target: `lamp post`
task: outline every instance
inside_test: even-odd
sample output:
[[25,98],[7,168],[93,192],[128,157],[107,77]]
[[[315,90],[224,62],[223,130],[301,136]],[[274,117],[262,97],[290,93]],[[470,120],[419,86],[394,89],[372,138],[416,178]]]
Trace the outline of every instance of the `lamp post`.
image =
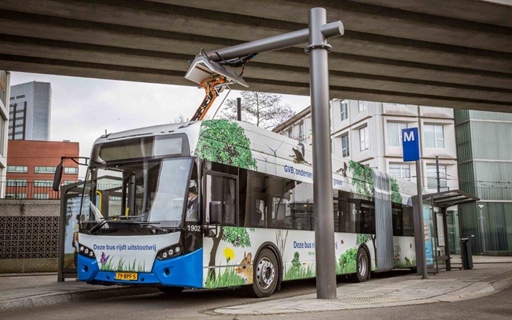
[[482,204],[480,204],[478,205],[479,209],[479,221],[480,233],[481,241],[482,253],[484,254],[486,251],[486,245],[485,240],[484,229],[485,219],[483,215],[483,211],[484,205]]

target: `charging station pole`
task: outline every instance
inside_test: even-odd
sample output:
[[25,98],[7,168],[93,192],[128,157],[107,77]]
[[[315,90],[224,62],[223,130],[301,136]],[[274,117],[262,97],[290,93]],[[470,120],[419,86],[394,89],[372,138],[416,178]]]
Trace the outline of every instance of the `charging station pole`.
[[[309,11],[308,22],[309,28],[289,33],[213,51],[207,52],[206,57],[211,61],[217,62],[253,54],[282,49],[309,42],[305,52],[310,53],[310,90],[313,125],[313,171],[315,228],[315,244],[317,288],[317,298],[324,299],[336,299],[336,285],[334,239],[332,183],[332,168],[329,112],[328,53],[331,47],[326,42],[327,38],[343,35],[344,30],[341,21],[326,24],[326,10],[322,8],[314,8]],[[219,65],[210,65],[211,70],[221,74],[224,70],[213,70],[223,68]],[[194,79],[189,71],[190,80],[197,82],[202,79]]]
[[334,237],[332,182],[332,166],[329,112],[328,53],[331,49],[321,31],[321,27],[326,21],[326,11],[322,8],[315,8],[309,11],[309,45],[306,49],[310,56],[310,88],[312,117],[313,149],[314,211],[316,221],[315,231],[316,282],[318,298],[327,299],[336,299],[336,283]]

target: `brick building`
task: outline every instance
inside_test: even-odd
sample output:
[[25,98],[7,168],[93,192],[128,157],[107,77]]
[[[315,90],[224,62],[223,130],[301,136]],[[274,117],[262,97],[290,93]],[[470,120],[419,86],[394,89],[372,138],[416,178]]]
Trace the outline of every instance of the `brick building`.
[[[61,156],[78,157],[79,153],[79,143],[75,142],[38,141],[22,140],[9,140],[8,143],[6,194],[5,198],[10,199],[59,199],[59,193],[52,190],[53,178],[57,165],[61,162]],[[79,172],[77,164],[69,160],[64,162],[64,167],[62,179],[63,183],[68,183],[77,181]]]

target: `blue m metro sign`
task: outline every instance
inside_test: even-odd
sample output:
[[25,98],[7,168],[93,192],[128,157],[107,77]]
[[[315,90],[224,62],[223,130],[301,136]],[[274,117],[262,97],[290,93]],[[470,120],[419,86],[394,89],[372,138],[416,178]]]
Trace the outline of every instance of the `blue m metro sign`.
[[402,130],[402,135],[403,157],[403,162],[410,161],[416,161],[420,159],[419,144],[419,139],[418,128],[407,128]]

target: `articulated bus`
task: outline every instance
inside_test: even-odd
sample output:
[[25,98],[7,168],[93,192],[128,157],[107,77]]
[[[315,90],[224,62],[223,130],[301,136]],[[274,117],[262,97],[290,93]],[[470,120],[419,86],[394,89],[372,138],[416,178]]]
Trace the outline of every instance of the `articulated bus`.
[[[313,212],[313,180],[311,148],[287,137],[241,122],[226,120],[207,120],[196,122],[162,125],[103,135],[94,142],[78,218],[77,279],[93,284],[155,285],[163,292],[172,293],[191,288],[219,288],[243,286],[256,297],[270,296],[283,281],[316,277],[315,251],[323,249],[315,246],[315,216]],[[324,262],[334,264],[338,275],[347,275],[355,281],[366,281],[372,272],[388,271],[394,268],[414,268],[416,264],[411,197],[416,189],[414,184],[396,179],[365,166],[333,156],[333,192],[335,260]],[[117,183],[103,190],[97,180],[102,176],[117,177]]]

